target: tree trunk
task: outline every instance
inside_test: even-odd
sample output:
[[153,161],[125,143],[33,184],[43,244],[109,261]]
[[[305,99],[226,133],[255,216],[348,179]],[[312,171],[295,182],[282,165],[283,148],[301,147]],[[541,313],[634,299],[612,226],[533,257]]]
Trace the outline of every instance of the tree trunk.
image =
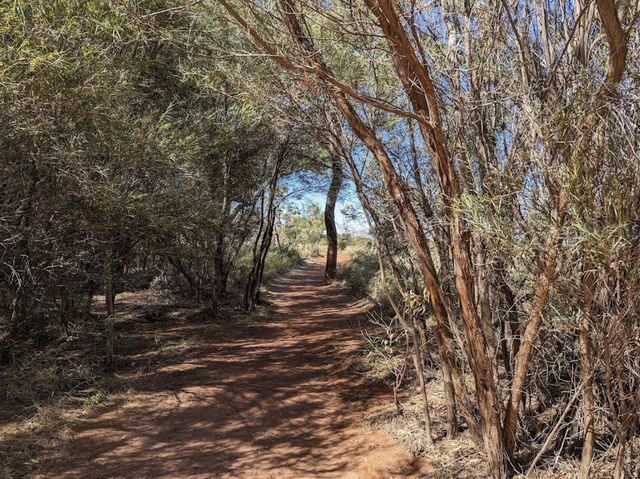
[[260,288],[266,259],[271,243],[275,224],[277,207],[276,200],[277,188],[280,175],[280,167],[286,156],[288,151],[288,139],[284,139],[275,155],[272,175],[266,188],[268,192],[268,198],[266,206],[266,218],[265,215],[265,194],[264,190],[261,202],[261,217],[260,226],[254,243],[252,267],[247,280],[244,294],[243,303],[245,310],[249,311],[253,310],[260,299]]
[[425,425],[425,433],[428,445],[433,445],[434,442],[432,434],[432,429],[429,408],[428,394],[426,388],[424,366],[421,350],[421,346],[418,335],[416,333],[415,319],[412,316],[411,321],[412,321],[410,334],[414,347],[414,364],[419,381],[421,392],[423,399],[423,418]]
[[479,238],[474,244],[476,259],[475,269],[476,283],[476,304],[478,305],[480,322],[486,341],[488,354],[491,364],[496,385],[498,385],[499,381],[497,365],[497,354],[495,336],[492,321],[493,316],[491,307],[490,298],[491,292],[489,284],[489,267],[485,249]]
[[562,190],[556,204],[555,225],[548,238],[545,248],[545,254],[544,267],[540,275],[540,280],[535,293],[529,319],[522,338],[522,342],[515,360],[510,396],[504,421],[504,429],[505,451],[511,458],[515,445],[515,436],[517,428],[517,421],[534,342],[542,322],[544,309],[547,303],[547,298],[555,272],[557,259],[561,244],[561,229],[566,214],[567,202],[566,193]]
[[617,448],[616,455],[614,471],[613,475],[613,479],[623,479],[625,475],[624,461],[625,453],[626,442],[626,438],[622,439],[622,437]]
[[[406,321],[405,316],[399,309],[391,294],[387,285],[381,248],[379,246],[378,251],[378,258],[380,275],[383,288],[386,296],[395,313],[398,320],[404,328],[406,338],[409,342],[409,336],[414,349],[412,354],[414,365],[419,381],[422,397],[423,395],[423,416],[426,440],[428,445],[434,445],[429,408],[429,404],[425,381],[423,363],[420,345],[416,331],[415,317],[411,315],[410,323]],[[396,401],[396,406],[399,407],[396,390],[394,388],[394,397]]]
[[580,479],[589,479],[590,471],[593,455],[594,439],[595,439],[593,427],[595,418],[594,413],[595,404],[593,388],[593,369],[590,339],[589,336],[589,328],[585,318],[581,327],[580,334],[580,361],[582,381],[583,401],[582,407],[584,419],[583,418],[584,440],[582,450],[579,474]]
[[[414,110],[420,115],[419,127],[430,155],[444,195],[446,213],[451,222],[451,238],[455,281],[462,315],[470,365],[475,378],[476,394],[481,420],[483,440],[488,459],[490,477],[500,479],[507,476],[508,467],[504,451],[502,428],[500,422],[501,403],[494,375],[494,368],[476,306],[472,273],[469,231],[457,204],[461,198],[457,175],[447,149],[436,100],[437,96],[427,69],[418,59],[402,25],[395,0],[365,0],[366,4],[376,17],[386,37],[395,69]],[[417,251],[420,258],[421,252]]]
[[[512,365],[519,350],[520,346],[520,326],[516,306],[514,293],[506,280],[506,273],[504,263],[498,258],[496,264],[497,273],[496,277],[499,284],[499,288],[504,298],[507,309],[507,323],[509,324],[512,341],[511,350],[511,354],[506,354],[504,360],[506,373],[510,375],[512,371]],[[506,331],[504,331],[503,346],[503,350],[506,349]]]
[[106,312],[107,313],[106,322],[106,362],[107,368],[111,371],[114,367],[114,334],[115,312],[115,297],[113,281],[113,272],[112,251],[110,250],[106,253],[104,265],[104,285]]
[[230,201],[229,200],[229,164],[225,155],[222,167],[222,172],[223,185],[222,190],[223,194],[218,207],[220,218],[216,233],[213,263],[212,311],[215,316],[217,312],[221,297],[224,291],[225,265],[225,229],[229,220]]
[[[468,401],[461,378],[461,374],[454,362],[449,328],[442,330],[439,325],[435,324],[432,329],[437,342],[440,359],[440,365],[444,386],[447,419],[446,430],[448,438],[454,438],[458,433],[456,394],[462,407],[462,411],[474,440],[480,440],[476,422],[472,412],[472,408]],[[357,194],[364,211],[368,213],[373,223],[368,226],[377,233],[378,241],[378,247],[386,256],[391,266],[394,278],[400,289],[407,290],[406,285],[401,277],[396,264],[390,252],[382,230],[379,218],[364,193],[360,176],[351,158],[346,153],[344,156],[350,168],[354,181]]]
[[327,283],[332,281],[335,277],[337,265],[337,258],[338,242],[337,231],[335,223],[335,208],[342,181],[342,163],[339,155],[332,155],[332,180],[327,195],[324,214],[327,242],[327,251],[325,273],[324,277]]
[[583,422],[584,440],[581,455],[581,462],[579,472],[580,479],[589,479],[595,437],[593,428],[595,419],[594,411],[595,401],[593,387],[593,363],[590,333],[592,319],[595,284],[593,266],[585,251],[582,255],[585,259],[581,290],[583,317],[580,327],[579,346],[580,368],[582,383],[582,400]]
[[213,261],[213,276],[212,299],[212,311],[214,315],[217,314],[219,303],[223,292],[224,270],[224,258],[223,243],[224,239],[222,234],[219,234],[216,243]]

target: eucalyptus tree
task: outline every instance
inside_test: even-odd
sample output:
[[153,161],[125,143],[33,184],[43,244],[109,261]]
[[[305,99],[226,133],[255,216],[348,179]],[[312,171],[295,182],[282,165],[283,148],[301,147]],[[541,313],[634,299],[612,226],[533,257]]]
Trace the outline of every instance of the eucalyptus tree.
[[[599,0],[592,4],[568,4],[559,13],[538,2],[521,2],[514,7],[505,2],[498,8],[480,3],[445,2],[439,5],[366,0],[361,4],[280,1],[273,4],[217,1],[267,56],[331,99],[342,116],[378,162],[391,201],[399,213],[403,228],[420,262],[435,316],[441,359],[455,368],[448,327],[453,309],[446,297],[407,182],[403,179],[389,149],[389,138],[366,120],[366,106],[414,121],[421,138],[421,144],[431,161],[446,224],[446,239],[454,274],[456,299],[464,331],[464,355],[473,373],[482,434],[492,477],[505,477],[513,467],[517,420],[534,344],[541,326],[565,240],[565,228],[574,189],[579,186],[569,172],[585,167],[584,158],[595,138],[588,125],[607,120],[610,102],[617,94],[628,95],[632,85],[623,83],[628,47],[638,15],[637,6]],[[503,332],[500,344],[504,366],[512,372],[509,402],[503,411],[497,360],[497,336],[493,329],[491,277],[497,277],[505,303],[514,303],[515,295],[503,273],[507,266],[517,264],[519,251],[507,251],[478,232],[505,217],[505,207],[496,201],[496,195],[513,208],[508,231],[534,241],[534,275],[526,275],[533,294],[521,338],[517,320],[511,314],[512,352],[508,354]],[[370,82],[355,82],[341,61],[343,48],[351,52],[350,59],[361,60],[371,70]],[[375,75],[381,71],[393,83],[382,88]],[[514,182],[505,186],[500,179],[506,172]],[[606,42],[601,42],[595,32],[601,32]],[[518,305],[507,304],[510,313]]]

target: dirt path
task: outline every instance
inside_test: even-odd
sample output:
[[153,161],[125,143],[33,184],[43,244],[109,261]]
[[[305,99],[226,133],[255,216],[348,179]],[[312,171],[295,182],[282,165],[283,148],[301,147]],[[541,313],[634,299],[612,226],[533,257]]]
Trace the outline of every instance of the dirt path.
[[345,360],[357,349],[360,339],[356,321],[365,307],[348,299],[337,287],[325,286],[322,281],[323,263],[320,257],[292,271],[273,283],[273,311],[268,321],[245,326],[226,339],[215,339],[196,357],[182,364],[161,369],[155,377],[153,385],[136,394],[124,405],[101,411],[83,422],[67,460],[42,477],[99,479],[112,478],[142,479],[149,478],[296,478],[419,478],[427,467],[421,460],[405,452],[384,433],[362,429],[363,402],[353,399],[358,387],[358,377],[344,370]]

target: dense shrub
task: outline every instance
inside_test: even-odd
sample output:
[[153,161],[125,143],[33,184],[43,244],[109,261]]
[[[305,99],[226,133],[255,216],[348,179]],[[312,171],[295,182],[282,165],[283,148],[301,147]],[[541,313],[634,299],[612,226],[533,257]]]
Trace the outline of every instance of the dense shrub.
[[282,245],[271,249],[266,259],[263,279],[265,282],[269,281],[275,277],[280,273],[302,262],[303,257],[297,249],[288,245]]
[[380,303],[384,301],[384,292],[381,286],[379,272],[378,258],[375,249],[369,246],[352,251],[352,259],[348,264],[338,269],[337,280],[345,283],[352,293],[356,296],[364,298],[369,298],[375,302]]

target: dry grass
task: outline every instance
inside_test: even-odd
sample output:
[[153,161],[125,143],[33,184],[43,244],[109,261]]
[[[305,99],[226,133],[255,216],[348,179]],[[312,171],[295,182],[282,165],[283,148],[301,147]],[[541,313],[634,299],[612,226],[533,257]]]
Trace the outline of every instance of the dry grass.
[[1,429],[2,437],[0,444],[2,455],[0,466],[0,478],[5,479],[24,477],[42,464],[57,457],[62,453],[73,437],[71,427],[78,419],[82,413],[80,409],[69,409],[58,401],[47,405],[35,405],[32,411],[24,411],[23,415],[15,416],[8,424],[4,424]]
[[[365,427],[380,429],[392,435],[405,446],[407,450],[419,456],[427,457],[434,470],[424,479],[486,479],[486,461],[482,449],[474,445],[467,431],[462,431],[456,439],[446,439],[446,409],[443,385],[439,371],[429,370],[427,388],[430,405],[433,435],[436,442],[434,446],[428,446],[425,439],[422,411],[423,404],[415,372],[411,368],[407,373],[400,395],[401,411],[397,410],[390,396],[365,418]],[[577,477],[579,466],[579,457],[571,457],[563,450],[559,455],[550,449],[542,458],[530,476],[515,476],[519,479],[572,479]],[[390,368],[384,363],[391,360],[361,353],[348,360],[347,366],[350,370],[362,375],[365,381],[386,383],[388,388],[392,381],[385,375]],[[592,467],[591,479],[610,479],[613,475],[615,447],[610,448],[597,454]],[[640,437],[636,437],[632,442],[627,462],[634,463],[634,457],[640,457]],[[558,412],[553,409],[560,406],[555,405],[545,410],[537,422],[551,421]],[[522,447],[523,455],[532,458],[539,450],[541,444],[530,444],[529,447]],[[640,479],[640,459],[635,459],[636,465],[631,477]],[[467,377],[469,390],[473,390],[472,385],[472,377]],[[395,360],[400,361],[402,356],[397,353]]]
[[401,409],[399,413],[391,402],[366,418],[367,426],[378,428],[392,435],[405,446],[407,450],[419,456],[428,457],[434,470],[428,477],[432,479],[446,478],[475,479],[485,478],[484,469],[485,460],[481,450],[475,447],[467,433],[463,432],[455,439],[446,439],[446,411],[443,384],[437,377],[437,372],[432,372],[427,387],[429,399],[433,433],[436,444],[429,447],[425,441],[424,424],[422,417],[423,403],[418,387],[417,377],[409,376],[401,394]]
[[0,372],[0,479],[13,479],[32,477],[33,472],[64,456],[73,439],[74,426],[98,407],[122,403],[153,377],[157,370],[166,366],[179,363],[192,356],[212,337],[232,336],[237,328],[228,328],[228,322],[246,323],[258,320],[265,312],[261,310],[251,316],[233,307],[226,308],[215,321],[201,305],[191,302],[181,302],[167,294],[146,291],[118,294],[115,350],[116,356],[116,368],[113,374],[108,373],[104,364],[104,329],[101,321],[103,298],[96,298],[94,316],[87,321],[76,323],[67,336],[51,342],[35,353],[32,345],[28,340],[14,352],[14,362]]

